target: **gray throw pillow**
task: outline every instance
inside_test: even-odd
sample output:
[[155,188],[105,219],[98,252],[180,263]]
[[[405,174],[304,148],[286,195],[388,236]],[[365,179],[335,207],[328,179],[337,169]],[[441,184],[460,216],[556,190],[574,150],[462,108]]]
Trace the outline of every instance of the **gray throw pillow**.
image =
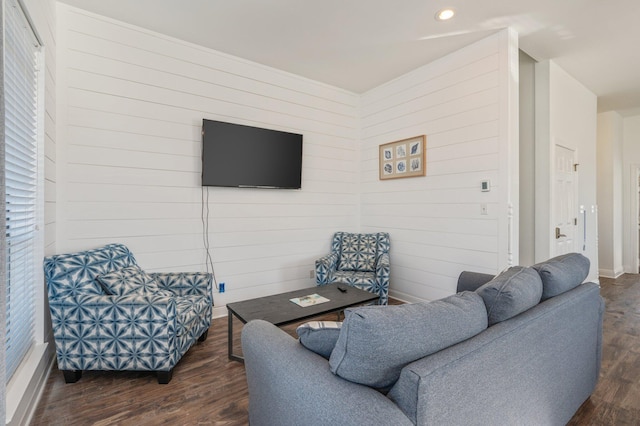
[[399,378],[402,368],[409,363],[474,336],[487,328],[486,310],[481,297],[472,292],[465,292],[431,302],[391,306],[369,306],[345,310],[345,319],[337,342],[329,360],[331,371],[346,380],[387,391]]
[[322,356],[328,360],[333,350],[338,339],[342,324],[342,322],[328,321],[311,321],[297,327],[296,332],[299,338],[299,342],[306,348]]
[[574,288],[583,283],[588,275],[590,267],[590,262],[588,258],[578,253],[569,253],[564,255],[558,256],[532,266],[539,274],[542,280],[543,286],[542,300],[556,296]]
[[542,282],[537,272],[532,268],[520,266],[514,266],[503,272],[487,283],[479,288],[475,291],[481,296],[485,303],[488,317],[488,322],[490,326],[513,317],[531,308],[539,303],[542,295]]

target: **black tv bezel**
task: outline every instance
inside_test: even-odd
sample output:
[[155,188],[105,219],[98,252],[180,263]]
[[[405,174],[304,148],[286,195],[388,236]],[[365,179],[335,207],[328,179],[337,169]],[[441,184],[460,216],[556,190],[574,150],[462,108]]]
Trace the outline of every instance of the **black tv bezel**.
[[[202,168],[201,175],[201,186],[206,187],[248,188],[269,189],[302,189],[303,147],[303,134],[271,129],[224,121],[208,119],[202,119],[202,140],[201,163]],[[296,185],[269,185],[260,183],[252,184],[237,183],[231,184],[225,184],[218,182],[210,182],[210,178],[205,184],[205,174],[206,166],[205,147],[208,143],[205,138],[205,122],[211,122],[230,126],[234,128],[247,129],[253,131],[262,132],[271,136],[277,135],[281,135],[288,138],[292,136],[299,137],[299,162],[296,162],[297,176]],[[298,157],[298,153],[296,152],[296,158]]]

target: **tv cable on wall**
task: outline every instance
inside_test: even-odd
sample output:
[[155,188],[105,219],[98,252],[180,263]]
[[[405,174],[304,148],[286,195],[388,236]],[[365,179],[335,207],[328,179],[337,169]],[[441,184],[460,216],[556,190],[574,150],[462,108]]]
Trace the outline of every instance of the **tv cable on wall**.
[[201,189],[201,219],[203,227],[203,240],[206,258],[205,259],[205,269],[207,273],[211,272],[216,290],[219,290],[219,288],[215,274],[212,257],[210,252],[209,229],[209,218],[210,214],[209,203],[209,194],[208,187],[202,186]]

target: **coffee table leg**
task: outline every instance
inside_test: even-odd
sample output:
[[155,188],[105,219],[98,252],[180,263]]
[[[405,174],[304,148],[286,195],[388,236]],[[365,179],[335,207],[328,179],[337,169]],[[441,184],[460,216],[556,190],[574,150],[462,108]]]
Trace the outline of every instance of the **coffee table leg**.
[[228,311],[228,356],[229,360],[236,361],[244,363],[244,358],[240,356],[233,354],[233,315],[231,311]]

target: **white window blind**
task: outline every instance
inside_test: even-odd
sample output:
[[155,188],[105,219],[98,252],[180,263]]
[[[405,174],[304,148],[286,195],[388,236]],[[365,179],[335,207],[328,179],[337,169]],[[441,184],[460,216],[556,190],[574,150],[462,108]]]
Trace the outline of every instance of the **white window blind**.
[[5,153],[6,253],[6,377],[7,383],[34,342],[35,295],[37,262],[34,255],[36,241],[38,175],[37,164],[38,131],[37,102],[38,83],[37,72],[37,54],[39,46],[31,28],[17,0],[8,0],[6,4],[4,18],[4,57]]

